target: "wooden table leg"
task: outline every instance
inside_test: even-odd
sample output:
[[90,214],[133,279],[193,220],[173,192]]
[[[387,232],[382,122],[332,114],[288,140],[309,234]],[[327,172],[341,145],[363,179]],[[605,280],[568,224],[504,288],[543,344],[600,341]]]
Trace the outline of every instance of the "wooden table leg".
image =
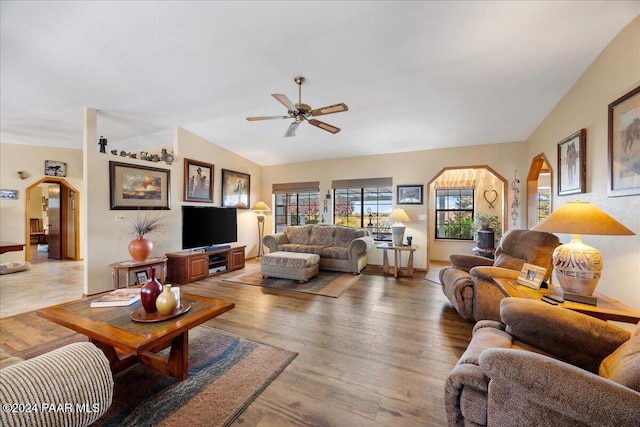
[[383,272],[384,274],[388,274],[389,272],[389,262],[388,258],[387,249],[383,249]]
[[407,274],[408,276],[412,276],[413,274],[413,251],[409,251],[409,256],[407,266]]
[[394,250],[394,261],[395,265],[394,272],[394,277],[397,278],[400,272],[401,255],[401,251],[399,250]]
[[139,355],[140,362],[153,369],[172,376],[181,381],[188,378],[188,330],[172,339],[170,353],[168,358],[161,357],[152,351],[147,351]]
[[113,346],[92,338],[88,340],[101,350],[102,350],[105,355],[109,361],[112,373],[116,374],[117,373],[133,365],[138,362],[138,358],[136,355],[132,354],[120,356],[117,352]]

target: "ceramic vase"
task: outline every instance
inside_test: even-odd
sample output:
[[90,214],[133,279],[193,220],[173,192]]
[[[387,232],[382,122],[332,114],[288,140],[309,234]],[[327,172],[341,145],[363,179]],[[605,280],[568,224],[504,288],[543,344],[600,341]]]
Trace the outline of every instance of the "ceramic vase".
[[151,267],[148,270],[148,279],[146,283],[142,286],[141,291],[141,301],[144,308],[145,312],[150,313],[155,313],[157,310],[156,305],[156,301],[158,297],[163,291],[163,287],[161,283],[156,279],[155,274],[155,268]]
[[152,251],[153,247],[153,243],[149,240],[145,239],[143,235],[138,235],[138,237],[130,242],[128,248],[130,254],[133,260],[138,262],[142,262],[146,261],[149,257]]
[[168,315],[174,312],[177,307],[177,300],[174,293],[171,290],[171,285],[165,284],[162,292],[157,298],[155,303],[158,312],[162,315]]

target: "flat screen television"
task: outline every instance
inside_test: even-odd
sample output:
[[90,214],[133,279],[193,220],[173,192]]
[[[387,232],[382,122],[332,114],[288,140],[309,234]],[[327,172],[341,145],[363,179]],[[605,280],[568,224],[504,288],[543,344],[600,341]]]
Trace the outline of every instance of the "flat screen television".
[[194,206],[182,206],[182,245],[183,249],[188,249],[221,244],[235,242],[237,241],[237,208],[231,208]]

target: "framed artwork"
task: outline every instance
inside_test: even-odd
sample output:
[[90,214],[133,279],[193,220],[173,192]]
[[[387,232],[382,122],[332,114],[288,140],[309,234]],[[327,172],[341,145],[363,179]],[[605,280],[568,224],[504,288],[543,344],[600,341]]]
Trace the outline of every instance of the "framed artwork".
[[140,285],[141,284],[145,284],[147,281],[148,280],[146,271],[144,270],[139,271],[135,272],[136,282],[136,284]]
[[537,266],[532,264],[524,263],[523,267],[516,281],[516,283],[526,286],[530,288],[538,290],[541,286],[546,270],[544,267]]
[[586,129],[582,129],[558,143],[558,179],[557,192],[559,196],[581,193],[586,193]]
[[608,107],[608,193],[609,197],[635,195],[640,194],[640,85],[613,102]]
[[423,185],[397,185],[397,204],[423,204]]
[[5,199],[18,199],[18,190],[4,189],[0,189],[0,198]]
[[235,207],[241,209],[248,209],[250,204],[249,196],[250,192],[250,175],[225,169],[222,169],[222,207]]
[[213,203],[213,185],[214,165],[207,163],[184,158],[184,201],[201,202]]
[[66,177],[66,170],[67,166],[66,163],[57,161],[45,160],[45,169],[44,174],[48,176]]
[[170,209],[170,170],[110,161],[109,165],[111,210],[126,210],[149,209],[157,210]]

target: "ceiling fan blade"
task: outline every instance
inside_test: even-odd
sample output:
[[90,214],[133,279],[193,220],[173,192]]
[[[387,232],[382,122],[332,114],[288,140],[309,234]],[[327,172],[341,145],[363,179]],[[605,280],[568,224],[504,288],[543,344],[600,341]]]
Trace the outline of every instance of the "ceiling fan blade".
[[312,125],[329,132],[333,134],[339,133],[341,129],[326,123],[319,121],[320,120],[318,120],[312,119],[307,121]]
[[251,121],[267,120],[274,119],[286,119],[290,117],[288,116],[259,116],[257,117],[247,117],[246,120]]
[[318,116],[346,111],[348,111],[348,107],[345,103],[341,103],[319,108],[310,111],[310,115],[314,116]]
[[272,94],[272,95],[276,100],[282,104],[290,111],[294,112],[298,112],[298,110],[295,105],[289,99],[286,95],[282,94]]
[[296,121],[292,123],[287,130],[284,135],[284,137],[291,137],[295,136],[295,132],[297,129],[300,123],[301,122]]

